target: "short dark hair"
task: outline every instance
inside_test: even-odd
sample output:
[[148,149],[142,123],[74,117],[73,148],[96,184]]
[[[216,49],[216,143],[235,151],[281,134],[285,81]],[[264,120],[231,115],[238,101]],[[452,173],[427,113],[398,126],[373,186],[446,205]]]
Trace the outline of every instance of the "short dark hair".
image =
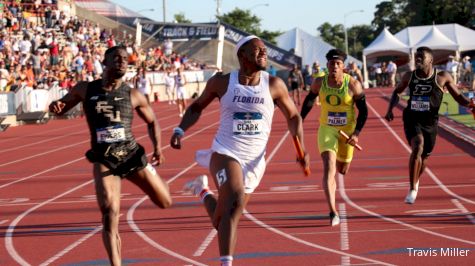
[[420,46],[422,47],[417,48],[416,52],[424,52],[431,55],[432,56],[433,56],[433,52],[431,48],[430,50],[430,48],[425,46]]
[[331,51],[330,49],[326,55],[326,58],[328,61],[338,59],[342,60],[344,63],[347,57],[347,54],[341,50],[339,49],[331,49]]
[[110,54],[114,53],[116,51],[121,49],[125,51],[127,51],[126,47],[122,45],[116,45],[118,46],[114,46],[107,49],[105,53],[105,57],[106,57]]
[[121,45],[116,45],[118,46],[114,46],[107,49],[104,56],[103,64],[106,65],[108,57],[115,52],[119,50],[123,50],[127,52],[127,50],[125,46]]

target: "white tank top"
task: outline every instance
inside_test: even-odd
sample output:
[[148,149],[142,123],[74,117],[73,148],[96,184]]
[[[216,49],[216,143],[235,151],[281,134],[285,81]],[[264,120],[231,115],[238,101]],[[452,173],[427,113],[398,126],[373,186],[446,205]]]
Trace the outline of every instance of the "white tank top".
[[232,71],[230,75],[229,83],[226,92],[220,100],[220,125],[214,141],[223,146],[241,159],[246,160],[251,160],[264,155],[268,139],[270,134],[272,121],[275,107],[273,101],[269,88],[269,74],[264,71],[260,71],[260,81],[258,86],[247,86],[239,84],[238,75],[238,71]]

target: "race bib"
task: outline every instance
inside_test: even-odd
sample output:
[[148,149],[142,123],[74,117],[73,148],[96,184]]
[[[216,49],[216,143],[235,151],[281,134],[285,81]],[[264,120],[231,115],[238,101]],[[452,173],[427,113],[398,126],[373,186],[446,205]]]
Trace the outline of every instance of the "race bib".
[[411,101],[411,110],[416,111],[422,112],[425,111],[429,111],[430,109],[430,103],[429,96],[421,96],[419,97],[414,97]]
[[233,118],[233,135],[254,135],[261,134],[263,128],[262,115],[261,113],[247,112],[237,112],[239,113],[234,113]]
[[115,127],[110,127],[98,129],[96,129],[97,142],[100,143],[112,143],[124,141],[126,140],[125,134],[125,130],[123,126],[113,126]]
[[347,124],[347,113],[345,112],[329,112],[327,118],[327,124],[333,126],[343,126]]

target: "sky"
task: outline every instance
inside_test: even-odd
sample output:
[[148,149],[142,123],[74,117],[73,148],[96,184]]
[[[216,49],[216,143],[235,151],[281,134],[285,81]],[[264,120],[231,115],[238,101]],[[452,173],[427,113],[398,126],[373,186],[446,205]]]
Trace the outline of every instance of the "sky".
[[[297,27],[311,34],[318,34],[317,28],[323,23],[328,22],[333,25],[346,23],[346,27],[363,24],[369,25],[373,19],[377,4],[384,0],[331,0],[327,1],[319,0],[221,0],[221,14],[229,13],[237,7],[241,9],[250,9],[253,14],[261,18],[261,30],[276,31],[285,32]],[[185,17],[195,23],[211,22],[215,20],[217,5],[217,0],[109,0],[134,11],[138,11],[144,16],[157,21],[163,21],[163,2],[165,1],[165,16],[167,22],[171,22],[175,14],[183,13]],[[154,12],[149,10],[154,8]]]

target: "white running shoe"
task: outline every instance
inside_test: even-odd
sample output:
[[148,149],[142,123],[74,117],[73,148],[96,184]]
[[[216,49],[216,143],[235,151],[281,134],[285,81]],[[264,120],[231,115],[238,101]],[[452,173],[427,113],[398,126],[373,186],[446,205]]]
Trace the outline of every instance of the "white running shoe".
[[332,212],[328,215],[330,215],[330,222],[331,226],[335,226],[340,224],[340,219],[339,215]]
[[199,196],[201,192],[205,189],[209,189],[208,184],[208,179],[206,175],[201,175],[190,181],[185,184],[183,188],[183,191],[187,192],[191,192],[193,195],[198,196]]
[[417,197],[418,190],[410,190],[405,199],[405,203],[410,204],[414,204],[415,201]]

